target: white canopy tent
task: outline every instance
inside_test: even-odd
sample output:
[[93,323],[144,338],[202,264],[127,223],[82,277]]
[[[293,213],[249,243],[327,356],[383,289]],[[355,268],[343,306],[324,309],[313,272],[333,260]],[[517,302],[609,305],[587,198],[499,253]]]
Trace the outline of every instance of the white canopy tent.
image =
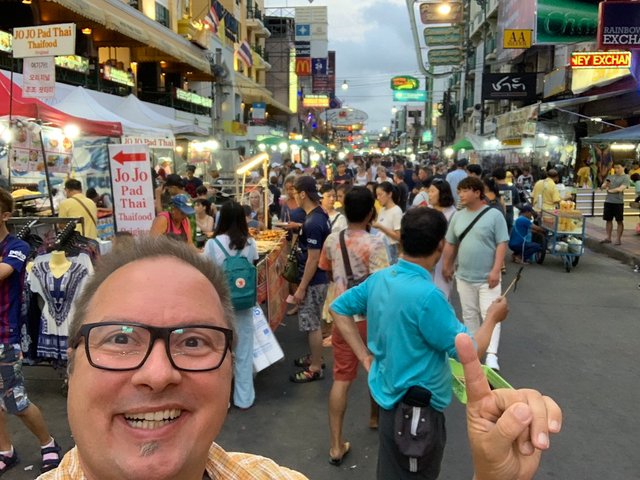
[[130,94],[119,103],[116,110],[125,118],[131,121],[158,128],[171,130],[175,134],[184,134],[208,136],[210,131],[206,128],[171,118],[161,114],[155,111],[140,100],[135,95]]
[[116,114],[104,107],[89,94],[87,90],[80,86],[78,86],[61,101],[55,104],[56,108],[68,114],[92,120],[102,121],[121,122],[124,135],[169,138],[174,139],[174,134],[169,128],[161,128],[133,121],[129,119]]

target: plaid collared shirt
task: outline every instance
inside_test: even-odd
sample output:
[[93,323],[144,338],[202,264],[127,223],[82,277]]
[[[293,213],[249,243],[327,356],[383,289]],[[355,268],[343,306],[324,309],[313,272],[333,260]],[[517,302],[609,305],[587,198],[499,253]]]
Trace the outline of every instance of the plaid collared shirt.
[[[278,465],[270,459],[260,456],[242,453],[226,452],[214,442],[210,449],[206,466],[207,478],[219,480],[309,480],[303,475],[294,471]],[[73,447],[64,457],[58,468],[54,470],[39,476],[37,480],[88,480],[81,468],[77,447]]]

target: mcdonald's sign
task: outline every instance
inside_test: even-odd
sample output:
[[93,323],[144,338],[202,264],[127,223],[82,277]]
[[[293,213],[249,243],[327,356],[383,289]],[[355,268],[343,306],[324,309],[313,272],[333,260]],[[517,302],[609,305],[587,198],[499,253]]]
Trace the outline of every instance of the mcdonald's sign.
[[299,76],[311,76],[312,74],[311,62],[311,58],[296,58],[296,68],[295,73]]

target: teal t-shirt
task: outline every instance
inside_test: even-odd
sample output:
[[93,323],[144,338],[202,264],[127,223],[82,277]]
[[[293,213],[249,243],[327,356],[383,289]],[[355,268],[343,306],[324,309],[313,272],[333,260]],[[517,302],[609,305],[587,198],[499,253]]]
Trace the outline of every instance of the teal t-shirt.
[[458,333],[467,333],[467,329],[456,317],[453,309],[440,289],[435,285],[429,272],[419,265],[400,259],[397,264],[372,274],[365,282],[346,291],[332,303],[331,307],[336,313],[349,316],[367,315],[367,346],[374,358],[368,377],[371,395],[383,409],[393,409],[411,386],[420,386],[432,392],[431,406],[440,412],[450,404],[452,395],[449,356],[458,359],[455,347],[455,338]]
[[446,242],[458,246],[456,277],[471,283],[485,283],[494,264],[496,249],[498,244],[509,241],[509,235],[505,218],[497,209],[491,208],[489,212],[484,214],[467,234],[463,241],[459,245],[459,237],[467,227],[482,210],[472,211],[465,209],[459,211],[452,217],[446,235]]

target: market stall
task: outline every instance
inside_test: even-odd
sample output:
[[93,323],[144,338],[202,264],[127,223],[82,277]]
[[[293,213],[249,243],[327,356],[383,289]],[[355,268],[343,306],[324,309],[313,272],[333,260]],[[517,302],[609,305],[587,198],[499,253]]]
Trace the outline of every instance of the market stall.
[[253,232],[257,243],[260,259],[257,265],[258,275],[258,304],[266,304],[266,311],[269,324],[272,330],[276,329],[285,317],[287,308],[286,300],[288,293],[288,285],[286,281],[281,275],[287,260],[288,250],[286,239],[286,232],[282,230],[268,230],[260,232]]

